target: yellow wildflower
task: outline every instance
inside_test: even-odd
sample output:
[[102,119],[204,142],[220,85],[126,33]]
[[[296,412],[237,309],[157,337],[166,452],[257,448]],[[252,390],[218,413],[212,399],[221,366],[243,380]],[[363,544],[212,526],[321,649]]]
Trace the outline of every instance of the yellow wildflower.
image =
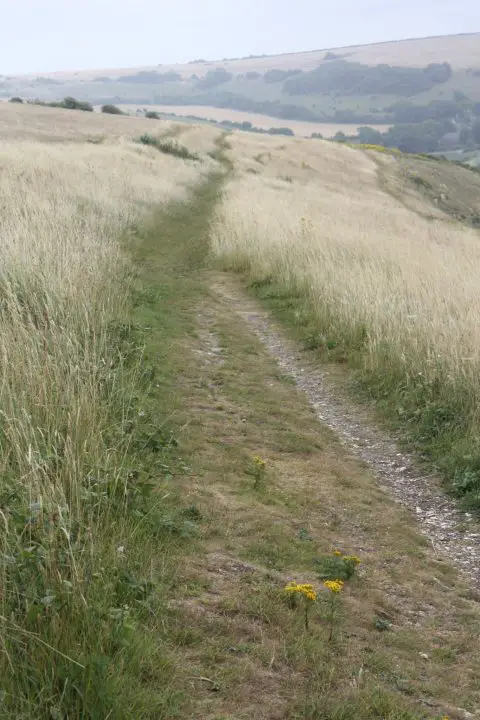
[[338,557],[342,556],[342,552],[339,550],[335,550],[333,553],[333,555]]
[[314,602],[317,598],[317,594],[313,587],[313,585],[309,584],[299,584],[293,581],[292,581],[284,587],[284,592],[291,594],[297,593],[303,596],[307,601]]
[[257,468],[260,469],[264,469],[266,465],[266,461],[260,457],[258,456],[254,456],[253,461]]
[[353,564],[357,565],[361,563],[361,561],[359,557],[352,555],[354,556],[344,556],[343,559],[344,561],[353,563]]
[[328,580],[323,583],[325,587],[333,593],[339,593],[343,590],[344,582],[340,580]]

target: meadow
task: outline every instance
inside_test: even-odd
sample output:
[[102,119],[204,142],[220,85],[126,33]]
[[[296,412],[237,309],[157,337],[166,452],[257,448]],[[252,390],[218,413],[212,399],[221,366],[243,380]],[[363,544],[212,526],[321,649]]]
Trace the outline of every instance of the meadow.
[[[99,717],[107,717],[101,702],[109,703],[109,690],[102,663],[136,617],[126,609],[135,581],[121,578],[122,547],[128,545],[140,573],[149,569],[154,548],[149,550],[135,520],[130,484],[135,441],[129,428],[138,416],[138,375],[141,371],[141,349],[128,351],[130,299],[134,277],[125,244],[154,210],[186,199],[191,188],[208,174],[208,163],[186,163],[133,140],[149,122],[101,117],[87,119],[83,113],[1,105],[0,173],[2,256],[0,279],[0,328],[2,481],[0,486],[1,554],[0,633],[3,717],[64,717],[62,701],[54,699],[60,676],[65,673],[73,683],[62,690],[69,717],[83,717],[91,705]],[[141,706],[141,700],[126,685],[122,703]],[[162,132],[175,134],[175,127],[164,123]],[[208,146],[208,132],[201,137]],[[123,591],[125,606],[118,601]]]
[[[443,456],[463,469],[463,494],[474,508],[478,340],[475,318],[478,232],[455,221],[425,193],[424,162],[431,192],[450,178],[442,164],[361,150],[326,142],[221,133],[214,127],[23,105],[0,104],[0,167],[2,259],[0,274],[0,716],[14,720],[251,720],[467,720],[479,708],[478,642],[478,594],[444,556],[420,534],[416,518],[395,502],[374,476],[315,415],[311,405],[252,332],[247,320],[265,303],[294,343],[298,356],[307,346],[320,370],[337,360],[346,376],[359,372],[352,391],[373,394],[389,419],[424,428],[415,438],[436,463]],[[473,189],[467,170],[454,166],[451,182]]]
[[[295,306],[293,324],[304,324],[311,345],[349,359],[358,372],[358,379],[386,412],[405,429],[424,455],[447,475],[451,487],[475,508],[480,502],[480,448],[478,444],[480,385],[480,339],[478,325],[480,294],[477,279],[480,251],[478,230],[467,228],[441,212],[433,201],[412,190],[412,177],[419,188],[423,182],[418,175],[392,183],[401,160],[322,142],[313,145],[300,141],[281,145],[271,138],[254,139],[238,134],[232,141],[232,154],[238,169],[226,189],[214,234],[214,246],[225,267],[245,272],[253,285],[264,288],[265,294],[284,293]],[[437,165],[437,183],[442,177],[442,165]],[[463,170],[465,186],[471,171]]]

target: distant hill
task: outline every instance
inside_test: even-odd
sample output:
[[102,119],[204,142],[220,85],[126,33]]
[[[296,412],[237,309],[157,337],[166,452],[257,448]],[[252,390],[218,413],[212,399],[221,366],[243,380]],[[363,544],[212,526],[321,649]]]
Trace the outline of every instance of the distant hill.
[[45,101],[54,101],[68,95],[96,104],[111,103],[143,107],[148,105],[204,108],[212,107],[257,114],[287,121],[300,121],[366,126],[431,123],[425,130],[429,134],[428,150],[436,146],[437,137],[448,136],[451,147],[475,145],[474,125],[480,116],[480,33],[472,33],[278,55],[218,60],[198,59],[184,65],[162,65],[139,68],[33,74],[0,79],[0,96],[18,95],[26,99],[38,98]]

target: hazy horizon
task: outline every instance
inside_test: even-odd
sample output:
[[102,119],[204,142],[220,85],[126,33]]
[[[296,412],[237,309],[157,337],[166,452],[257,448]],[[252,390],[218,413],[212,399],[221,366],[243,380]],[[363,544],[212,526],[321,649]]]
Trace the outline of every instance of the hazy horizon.
[[175,7],[148,0],[46,0],[40,4],[35,0],[26,0],[11,8],[9,0],[0,0],[2,19],[0,30],[0,74],[13,74],[181,63],[200,58],[215,60],[252,54],[276,54],[433,36],[475,32],[480,30],[480,11],[475,0],[459,0],[453,8],[450,0],[439,0],[434,4],[425,0],[406,0],[401,4],[385,0],[338,0],[334,7],[325,1],[299,0],[292,11],[293,3],[282,0],[245,0],[237,4],[229,0],[179,0]]

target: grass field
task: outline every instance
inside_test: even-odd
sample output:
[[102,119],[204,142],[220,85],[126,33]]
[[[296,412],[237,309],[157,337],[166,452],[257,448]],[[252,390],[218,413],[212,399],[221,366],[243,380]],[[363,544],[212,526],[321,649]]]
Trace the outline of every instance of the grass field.
[[[480,260],[479,231],[461,226],[440,211],[438,204],[412,190],[412,186],[432,188],[431,181],[422,176],[422,161],[409,170],[410,186],[405,180],[392,183],[399,160],[324,143],[315,146],[305,141],[280,145],[277,140],[236,136],[231,153],[240,169],[226,190],[216,232],[216,248],[227,267],[245,271],[253,284],[297,298],[296,323],[309,326],[310,342],[351,360],[359,369],[362,380],[378,400],[413,435],[425,456],[429,456],[448,476],[452,487],[476,508],[480,503],[480,449],[478,445],[480,386],[480,340],[477,320],[480,304],[476,267]],[[472,171],[459,169],[463,179],[463,200],[467,203],[469,183],[479,183]],[[475,219],[479,216],[475,192],[470,198]],[[445,187],[436,194],[446,198],[451,192]],[[430,164],[441,175],[442,165]]]
[[[137,452],[151,431],[139,418],[142,363],[141,347],[135,348],[128,328],[133,277],[130,261],[122,246],[154,210],[185,199],[192,188],[207,176],[211,163],[186,163],[132,141],[128,135],[143,124],[106,118],[86,119],[84,113],[1,106],[0,181],[1,195],[2,269],[0,274],[1,428],[2,462],[0,492],[1,546],[0,643],[2,717],[8,718],[53,717],[103,717],[138,706],[141,717],[144,701],[135,681],[144,648],[131,646],[128,659],[120,660],[123,644],[140,619],[134,600],[144,598],[156,550],[142,526],[141,499],[130,478],[145,478],[152,468]],[[108,665],[115,655],[122,666],[113,678]],[[139,630],[135,641],[147,642],[147,633]],[[129,561],[124,563],[122,546],[128,547]],[[104,134],[105,142],[87,142]]]
[[[312,408],[241,319],[256,310],[239,277],[218,270],[218,263],[242,272],[277,305],[277,312],[323,357],[325,343],[336,360],[352,356],[354,348],[390,393],[395,389],[392,367],[423,369],[425,385],[443,399],[448,393],[430,382],[438,378],[456,391],[461,373],[465,391],[457,417],[471,423],[476,387],[460,354],[474,349],[474,320],[464,308],[476,300],[473,271],[478,234],[457,224],[426,199],[418,182],[408,182],[398,160],[324,142],[219,133],[215,128],[41,108],[0,105],[0,166],[2,253],[0,280],[0,451],[0,716],[14,720],[391,720],[475,719],[480,705],[478,662],[479,596],[419,533],[416,521],[380,488],[375,477],[316,418]],[[290,581],[313,585],[316,600],[286,590]],[[338,578],[346,581],[338,594],[323,583]],[[138,142],[140,135],[157,132],[157,145]],[[173,141],[199,158],[169,152]],[[432,186],[446,180],[427,175]],[[436,354],[423,355],[435,340]]]

